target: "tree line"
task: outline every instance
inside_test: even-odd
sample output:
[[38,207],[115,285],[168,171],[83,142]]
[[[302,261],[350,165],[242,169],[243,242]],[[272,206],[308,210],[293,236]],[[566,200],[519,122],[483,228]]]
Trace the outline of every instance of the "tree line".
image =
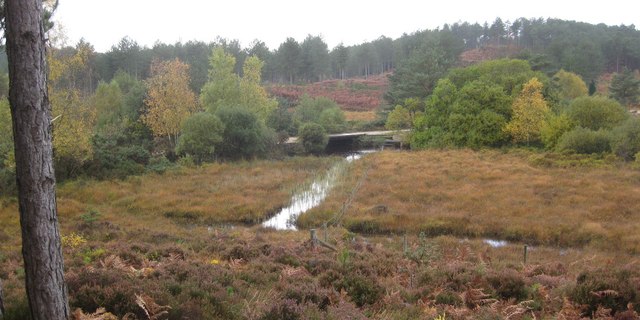
[[411,128],[410,141],[412,149],[463,147],[475,148],[521,146],[568,154],[614,154],[625,161],[640,160],[640,119],[629,114],[627,107],[638,103],[640,95],[640,80],[629,70],[616,74],[610,83],[608,96],[590,89],[578,74],[562,70],[549,77],[543,72],[534,70],[528,61],[515,59],[502,59],[489,61],[463,68],[453,68],[437,81],[431,93],[427,98],[413,97],[396,106],[389,114],[386,125],[389,129]]
[[[447,24],[435,30],[426,30],[405,34],[396,39],[383,36],[371,41],[356,45],[346,46],[342,44],[330,48],[321,36],[309,35],[300,41],[289,37],[276,48],[268,48],[263,41],[255,40],[243,49],[239,41],[219,38],[211,42],[191,41],[184,43],[167,44],[159,42],[150,47],[141,46],[133,39],[125,37],[103,54],[95,51],[89,42],[81,41],[73,47],[63,47],[58,54],[69,56],[84,48],[91,48],[87,56],[90,67],[82,80],[87,90],[95,89],[99,81],[111,81],[119,69],[139,79],[146,79],[150,74],[152,61],[179,59],[190,66],[191,90],[198,92],[207,80],[208,57],[213,47],[222,47],[236,58],[235,72],[241,76],[243,62],[247,57],[256,56],[264,62],[262,77],[265,81],[285,83],[302,83],[333,79],[364,76],[389,72],[399,67],[402,62],[425,50],[425,43],[439,37],[439,45],[449,60],[456,62],[461,51],[491,46],[512,46],[518,49],[519,58],[529,60],[533,68],[553,74],[561,69],[578,74],[589,83],[605,71],[619,72],[627,68],[633,70],[640,68],[640,32],[632,25],[611,26],[553,19],[535,19],[519,18],[512,22],[499,19],[485,24],[462,22]],[[6,59],[0,59],[0,68],[6,68]]]

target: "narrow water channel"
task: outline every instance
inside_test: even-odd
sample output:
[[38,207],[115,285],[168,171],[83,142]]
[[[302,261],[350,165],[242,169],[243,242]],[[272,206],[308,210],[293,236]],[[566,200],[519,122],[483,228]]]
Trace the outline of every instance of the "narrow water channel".
[[339,162],[329,169],[327,173],[313,181],[310,186],[299,192],[295,193],[292,197],[288,206],[284,208],[271,218],[263,223],[263,227],[272,228],[279,230],[297,230],[295,223],[298,216],[303,213],[319,205],[326,197],[335,184],[337,179],[343,174],[345,169],[350,163],[359,159],[365,154],[374,152],[377,150],[363,150],[346,155],[344,160]]

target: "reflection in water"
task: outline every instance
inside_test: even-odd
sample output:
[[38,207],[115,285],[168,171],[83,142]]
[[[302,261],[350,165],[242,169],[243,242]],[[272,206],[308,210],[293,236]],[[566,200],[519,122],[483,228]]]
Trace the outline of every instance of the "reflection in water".
[[490,245],[491,247],[498,248],[506,246],[509,244],[508,241],[500,240],[488,239],[484,239],[483,242]]
[[375,150],[367,150],[350,154],[344,158],[347,161],[341,161],[332,167],[325,176],[314,181],[309,188],[299,193],[294,194],[291,200],[290,205],[284,208],[274,216],[262,224],[265,227],[273,228],[279,230],[297,230],[295,226],[295,221],[299,215],[319,205],[326,197],[331,189],[335,184],[336,180],[343,172],[347,164],[361,158],[365,154],[375,152]]

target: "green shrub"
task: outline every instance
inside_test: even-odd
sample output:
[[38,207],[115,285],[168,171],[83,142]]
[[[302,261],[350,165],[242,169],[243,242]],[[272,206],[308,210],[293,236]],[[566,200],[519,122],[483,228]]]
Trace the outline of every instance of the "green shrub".
[[560,151],[568,151],[583,154],[606,153],[611,152],[611,137],[609,132],[603,130],[595,131],[581,127],[578,127],[564,134],[560,139],[556,148]]
[[567,113],[570,119],[576,122],[578,126],[592,130],[611,129],[619,124],[629,117],[628,113],[617,101],[607,98],[599,96],[581,97],[573,100],[568,109]]
[[636,118],[630,118],[619,126],[613,129],[611,140],[611,146],[614,153],[620,157],[628,161],[634,160],[637,153],[640,152],[640,121]]
[[551,150],[555,148],[562,135],[571,130],[576,126],[566,114],[555,115],[551,114],[545,121],[540,129],[541,139],[544,145],[547,149]]
[[375,278],[362,276],[357,274],[349,274],[344,277],[340,283],[338,283],[336,289],[339,291],[344,289],[356,305],[360,307],[367,305],[372,305],[382,297],[383,289],[377,282]]
[[522,300],[527,298],[527,288],[522,275],[516,271],[511,269],[507,269],[486,278],[495,291],[496,295],[504,299],[511,299]]
[[214,155],[215,145],[222,142],[222,135],[224,131],[224,124],[215,115],[205,112],[201,112],[193,115],[185,120],[182,126],[182,134],[178,140],[176,147],[176,153],[179,155],[191,155],[198,164],[204,161],[213,160]]
[[332,108],[326,109],[321,112],[318,120],[317,121],[326,131],[330,133],[334,133],[341,132],[345,130],[346,122],[345,118],[344,113],[338,106]]
[[135,123],[125,124],[123,128],[115,127],[104,128],[93,136],[92,141],[94,154],[93,159],[84,170],[90,175],[100,178],[123,178],[130,175],[136,175],[144,173],[144,167],[149,163],[151,156],[152,137],[149,129],[140,123]]
[[252,158],[266,154],[269,145],[275,142],[275,134],[269,129],[259,120],[257,115],[245,107],[222,107],[217,110],[216,114],[224,125],[224,130],[222,136],[222,141],[217,147],[216,153],[224,158],[231,159],[247,159]]
[[161,174],[165,172],[169,169],[175,166],[174,165],[174,164],[165,157],[161,155],[161,157],[152,158],[149,162],[149,163],[147,167],[147,171],[156,173]]
[[637,281],[634,281],[639,275],[637,270],[633,270],[625,269],[613,271],[606,269],[599,269],[592,271],[587,271],[580,274],[577,278],[577,283],[575,287],[569,294],[570,298],[577,303],[586,306],[585,314],[591,314],[600,306],[613,310],[614,312],[627,310],[627,304],[632,303],[636,311],[640,311],[640,289],[637,285]]
[[314,154],[319,154],[323,153],[328,143],[328,136],[325,130],[321,125],[314,123],[309,123],[302,125],[299,131],[299,136],[301,140],[303,146],[306,152]]
[[463,301],[457,293],[447,290],[444,291],[439,293],[435,298],[435,303],[438,304],[442,304],[454,306],[461,306]]

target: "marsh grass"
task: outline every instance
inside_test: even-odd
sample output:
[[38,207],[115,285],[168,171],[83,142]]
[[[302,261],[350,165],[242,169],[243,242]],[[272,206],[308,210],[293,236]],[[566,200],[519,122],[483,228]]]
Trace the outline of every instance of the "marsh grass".
[[[266,228],[200,224],[196,221],[244,221],[245,217],[233,215],[230,208],[219,211],[196,210],[205,202],[221,208],[228,197],[208,199],[222,189],[258,199],[234,199],[255,209],[284,205],[292,192],[332,166],[334,159],[303,158],[278,162],[262,161],[216,165],[142,176],[120,181],[77,181],[60,186],[58,203],[62,236],[67,238],[63,251],[71,307],[92,313],[101,308],[121,318],[129,312],[141,320],[148,317],[137,301],[139,296],[168,313],[161,319],[433,319],[446,313],[447,319],[574,319],[600,314],[600,319],[635,319],[640,308],[640,275],[637,255],[629,252],[628,248],[600,250],[590,237],[602,233],[602,241],[610,241],[606,220],[583,208],[580,212],[594,224],[584,224],[584,238],[593,248],[530,246],[527,264],[523,264],[523,247],[518,243],[494,249],[481,240],[435,235],[439,233],[482,235],[483,227],[504,237],[503,229],[485,224],[472,228],[467,222],[477,218],[464,215],[436,216],[430,222],[430,234],[409,233],[406,254],[401,236],[389,234],[415,223],[414,211],[429,211],[430,205],[421,204],[422,188],[440,192],[428,202],[462,211],[468,205],[450,204],[459,195],[441,186],[468,191],[467,198],[482,202],[475,209],[491,208],[481,197],[515,185],[504,177],[523,175],[515,180],[529,179],[533,185],[513,194],[530,194],[543,200],[512,199],[510,203],[553,203],[584,188],[598,196],[613,189],[606,181],[614,178],[627,188],[638,185],[638,177],[622,168],[574,170],[542,168],[528,164],[526,155],[462,151],[418,153],[384,153],[368,156],[348,166],[343,179],[334,190],[335,196],[356,194],[344,217],[345,225],[383,233],[362,236],[340,227],[328,227],[328,242],[337,247],[338,252],[311,246],[308,231],[276,231]],[[0,206],[0,274],[5,292],[6,320],[28,319],[16,202],[6,198]],[[395,170],[379,187],[401,200],[384,202],[369,180],[380,178],[378,170]],[[408,176],[415,189],[397,190],[393,187]],[[550,191],[547,183],[561,173],[568,176]],[[385,205],[387,210],[373,210],[361,195],[374,198],[370,202]],[[571,205],[581,201],[597,202],[578,192]],[[525,230],[535,237],[539,229],[533,222]],[[312,218],[319,212],[333,217],[331,209],[325,208],[306,218]],[[485,186],[489,191],[481,193],[468,183]],[[482,174],[468,168],[473,162]],[[424,165],[426,155],[433,161],[430,165]],[[633,219],[635,206],[626,213]],[[352,188],[363,180],[361,189]],[[511,219],[522,219],[526,212]],[[411,168],[413,175],[402,173]]]
[[[370,155],[356,163],[323,204],[303,215],[298,222],[303,226],[317,226],[333,213],[340,212],[344,203],[350,200],[351,191],[364,173],[366,167],[371,167],[364,182],[355,195],[341,222],[353,232],[384,233],[423,232],[429,236],[448,235],[467,237],[488,237],[529,243],[568,247],[590,246],[602,249],[622,250],[633,253],[640,253],[640,186],[640,172],[630,166],[609,161],[604,167],[599,161],[580,165],[565,166],[566,161],[538,164],[540,156],[526,152],[518,152],[455,150],[445,151],[432,150],[417,152],[383,152]],[[374,212],[379,205],[389,209],[385,213]]]

